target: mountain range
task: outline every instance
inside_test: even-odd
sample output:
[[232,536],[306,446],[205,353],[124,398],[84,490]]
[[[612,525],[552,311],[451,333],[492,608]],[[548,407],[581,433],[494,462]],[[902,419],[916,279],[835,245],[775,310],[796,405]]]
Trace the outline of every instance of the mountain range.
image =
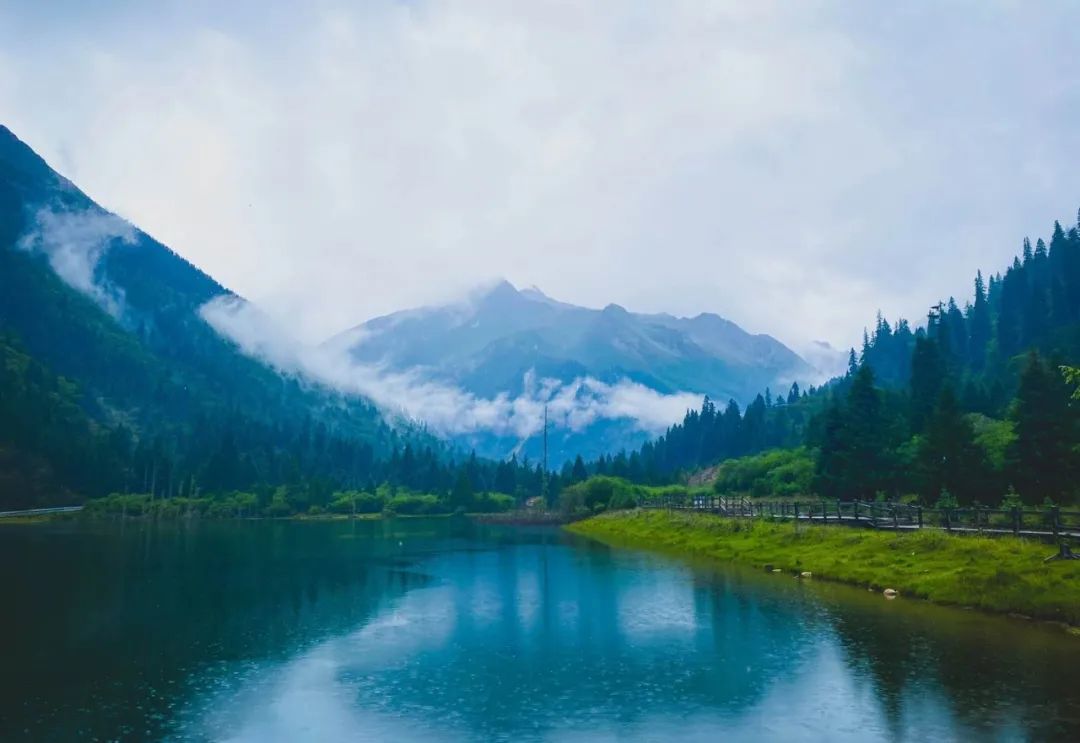
[[[519,290],[504,279],[457,303],[406,310],[370,320],[327,341],[326,347],[344,351],[352,361],[463,390],[479,400],[502,399],[535,401],[556,400],[549,450],[555,464],[578,453],[593,457],[607,451],[633,447],[680,418],[688,405],[696,407],[704,396],[746,404],[767,388],[785,392],[793,381],[815,381],[822,375],[788,347],[766,334],[753,335],[718,315],[705,313],[691,318],[631,312],[614,303],[597,310],[555,300],[534,287]],[[472,425],[463,440],[489,456],[503,457],[513,452],[539,456],[541,444],[535,425],[509,431],[475,430]],[[636,414],[610,402],[617,394],[634,390],[642,403]],[[576,404],[559,406],[560,392],[572,388]]]

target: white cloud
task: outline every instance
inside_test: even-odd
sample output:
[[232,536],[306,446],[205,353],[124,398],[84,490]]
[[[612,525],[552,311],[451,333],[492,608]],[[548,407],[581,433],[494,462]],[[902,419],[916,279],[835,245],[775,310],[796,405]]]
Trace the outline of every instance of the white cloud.
[[514,397],[504,394],[484,399],[454,386],[426,378],[423,371],[395,372],[353,360],[344,345],[305,346],[286,337],[270,318],[247,302],[234,296],[221,296],[200,307],[200,315],[219,333],[235,342],[244,353],[257,357],[284,373],[300,375],[342,391],[367,397],[391,414],[422,422],[438,435],[458,435],[485,432],[525,439],[541,430],[545,405],[552,425],[578,432],[599,420],[628,420],[644,431],[657,434],[701,402],[702,395],[689,393],[665,395],[628,380],[610,384],[586,376],[568,383],[526,376],[523,394]]
[[1073,215],[1080,187],[1074,154],[1080,150],[1080,56],[1061,53],[1080,43],[1080,19],[1070,3],[907,3],[891,6],[812,2],[575,3],[553,0],[509,4],[495,0],[281,4],[238,1],[219,7],[209,3],[119,4],[59,16],[27,6],[0,11],[0,109],[7,123],[93,195],[261,306],[305,340],[318,339],[377,314],[454,297],[482,279],[501,275],[579,304],[690,314],[709,309],[795,346],[814,337],[848,348],[880,307],[887,316],[919,318],[937,297],[966,290],[975,270],[1002,267],[1025,233],[1045,233],[1052,218]]
[[134,245],[136,237],[132,226],[114,215],[91,210],[65,211],[46,207],[38,210],[34,216],[33,225],[20,239],[18,246],[24,250],[44,253],[57,276],[73,288],[91,298],[114,317],[118,318],[122,315],[123,291],[103,281],[97,272],[99,261],[115,240]]

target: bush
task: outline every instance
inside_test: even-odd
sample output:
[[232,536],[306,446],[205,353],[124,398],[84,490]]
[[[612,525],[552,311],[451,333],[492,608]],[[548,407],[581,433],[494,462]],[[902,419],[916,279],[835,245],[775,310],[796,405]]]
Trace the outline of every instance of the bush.
[[1009,510],[1013,508],[1023,508],[1024,505],[1021,497],[1011,485],[1001,502],[1000,508],[1004,510]]
[[294,511],[282,493],[275,493],[265,511],[265,515],[272,518],[288,516]]
[[501,493],[490,492],[477,495],[474,499],[474,511],[481,513],[505,512],[513,509],[514,505],[514,497]]
[[947,489],[942,488],[940,495],[935,505],[936,509],[954,509],[958,507],[958,502],[955,496],[950,493]]
[[560,509],[567,513],[586,511],[596,512],[598,504],[604,508],[613,502],[625,504],[617,507],[630,508],[636,506],[645,489],[621,478],[606,476],[595,476],[563,489],[559,497]]
[[404,515],[428,515],[448,513],[449,508],[434,495],[399,495],[390,499],[383,511]]
[[792,497],[811,493],[814,470],[814,461],[808,449],[800,447],[792,449],[776,449],[749,456],[727,460],[718,467],[714,490],[721,494],[747,494],[755,496],[773,496]]
[[355,491],[333,493],[329,507],[331,511],[338,513],[372,514],[382,512],[386,503],[383,497],[370,493]]

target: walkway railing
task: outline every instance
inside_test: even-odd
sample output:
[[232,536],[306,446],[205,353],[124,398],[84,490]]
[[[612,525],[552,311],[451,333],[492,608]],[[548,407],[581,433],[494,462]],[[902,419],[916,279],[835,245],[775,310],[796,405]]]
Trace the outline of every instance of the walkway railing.
[[757,518],[813,522],[823,524],[863,526],[876,529],[907,530],[934,528],[950,532],[1021,536],[1043,538],[1080,538],[1080,511],[1063,510],[1056,506],[1041,510],[1018,508],[999,509],[979,507],[953,508],[933,508],[892,502],[823,500],[817,501],[793,501],[757,500],[744,497],[687,494],[665,496],[645,502],[641,507],[710,513],[731,518]]

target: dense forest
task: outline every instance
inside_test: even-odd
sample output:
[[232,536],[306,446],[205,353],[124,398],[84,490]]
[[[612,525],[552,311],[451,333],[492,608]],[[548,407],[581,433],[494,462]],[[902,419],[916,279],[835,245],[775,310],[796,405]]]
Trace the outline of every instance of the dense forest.
[[[113,493],[139,493],[158,500],[253,493],[254,507],[289,513],[328,509],[336,498],[379,491],[381,500],[409,494],[435,494],[442,506],[423,506],[429,511],[504,507],[542,493],[545,478],[539,464],[513,459],[499,463],[464,454],[420,432],[392,433],[388,452],[381,456],[369,442],[334,432],[325,422],[309,417],[296,422],[267,423],[248,416],[239,408],[223,405],[217,408],[205,405],[194,415],[155,430],[119,423],[109,426],[93,418],[78,384],[58,374],[27,353],[13,333],[0,331],[0,491],[6,508],[53,504],[59,496],[70,502],[76,494],[93,497]],[[510,495],[512,499],[485,500],[487,491]],[[559,476],[554,474],[548,479],[551,491],[559,489]]]
[[1049,244],[1024,240],[1022,251],[1003,274],[975,277],[973,298],[961,308],[953,297],[931,308],[925,325],[914,330],[906,319],[891,324],[879,314],[873,328],[865,333],[861,352],[851,351],[847,374],[817,389],[801,390],[795,385],[783,396],[764,391],[743,412],[733,399],[721,410],[710,399],[657,440],[632,453],[602,458],[586,467],[588,474],[609,474],[644,483],[670,483],[685,474],[729,460],[718,469],[718,486],[759,493],[808,494],[844,498],[896,497],[916,494],[926,501],[996,503],[1007,497],[1030,503],[1076,500],[1080,490],[1080,407],[1071,398],[1077,380],[1066,367],[1080,359],[1080,230],[1055,223]]

